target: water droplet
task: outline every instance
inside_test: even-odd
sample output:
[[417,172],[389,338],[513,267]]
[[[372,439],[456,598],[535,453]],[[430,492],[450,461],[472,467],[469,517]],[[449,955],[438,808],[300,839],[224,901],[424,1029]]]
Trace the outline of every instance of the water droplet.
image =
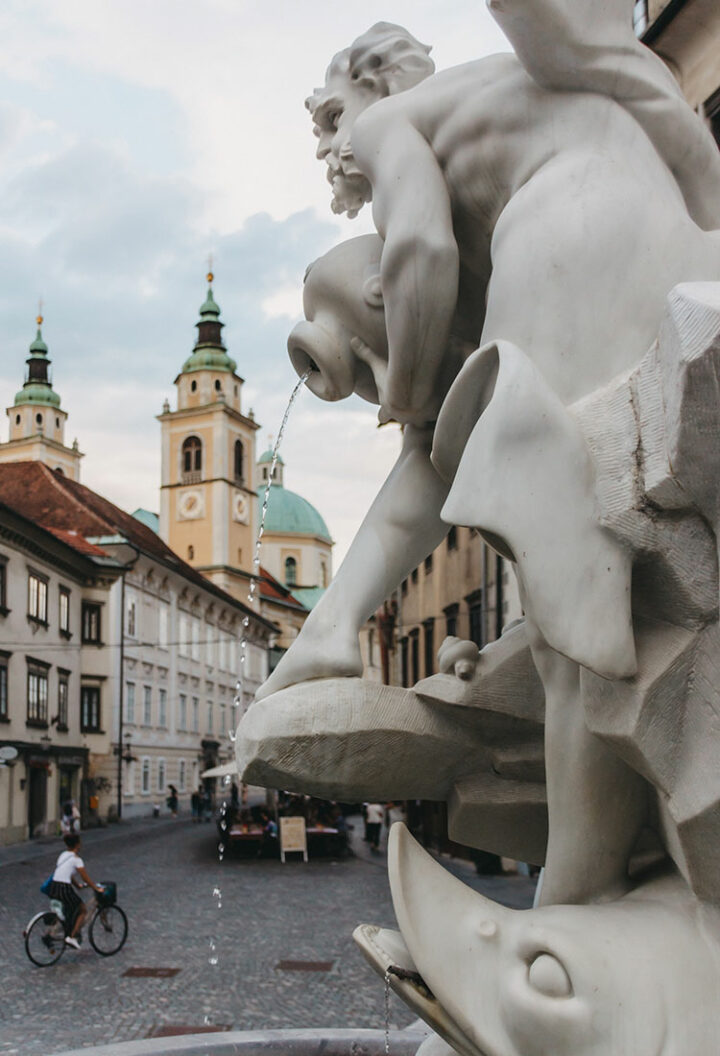
[[208,959],[208,963],[212,966],[217,966],[218,962],[218,957],[215,955],[211,955]]
[[223,783],[225,786],[229,786],[231,782],[231,777],[228,773],[228,775],[225,775],[223,779]]

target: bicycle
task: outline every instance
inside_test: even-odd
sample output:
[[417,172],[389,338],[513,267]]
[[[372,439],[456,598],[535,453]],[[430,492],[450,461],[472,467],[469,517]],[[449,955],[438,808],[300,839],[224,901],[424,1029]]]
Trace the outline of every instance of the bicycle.
[[[105,957],[117,954],[126,941],[128,930],[127,914],[116,904],[116,885],[111,882],[105,882],[103,893],[96,893],[91,901],[88,919],[88,936],[90,944],[97,953]],[[32,917],[23,931],[26,952],[32,963],[39,967],[48,967],[58,962],[66,947],[65,938],[70,932],[71,923],[65,920],[61,903],[51,899],[49,910],[41,911]]]

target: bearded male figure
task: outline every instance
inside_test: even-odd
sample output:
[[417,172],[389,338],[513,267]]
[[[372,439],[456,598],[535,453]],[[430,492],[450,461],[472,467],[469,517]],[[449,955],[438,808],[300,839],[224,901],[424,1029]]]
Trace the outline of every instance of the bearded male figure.
[[[514,0],[490,3],[522,57],[498,55],[432,75],[426,48],[398,27],[380,23],[332,61],[325,86],[308,101],[339,209],[355,212],[369,199],[383,244],[381,278],[388,342],[387,360],[357,348],[373,371],[383,418],[409,425],[401,458],[369,512],[336,578],[260,696],[309,678],[362,673],[357,634],[362,623],[448,531],[440,516],[448,487],[430,464],[433,426],[448,388],[443,369],[452,335],[467,351],[502,340],[520,349],[566,407],[637,364],[657,335],[668,292],[680,281],[720,279],[720,235],[710,228],[720,227],[720,161],[708,134],[680,97],[667,70],[633,39],[624,0],[609,0],[600,11],[588,1],[546,0],[531,5]],[[535,660],[546,690],[548,797],[551,823],[545,900],[572,902],[609,894],[624,884],[627,857],[644,819],[644,789],[634,773],[586,730],[577,700],[580,665],[611,679],[630,677],[636,669],[629,596],[629,556],[617,551],[616,606],[607,605],[603,621],[618,632],[598,636],[590,619],[572,641],[548,641],[537,624],[530,627]],[[618,789],[611,799],[576,794],[563,761],[571,757],[584,774],[584,789]],[[576,857],[587,830],[604,853]],[[547,25],[557,34],[548,42]]]

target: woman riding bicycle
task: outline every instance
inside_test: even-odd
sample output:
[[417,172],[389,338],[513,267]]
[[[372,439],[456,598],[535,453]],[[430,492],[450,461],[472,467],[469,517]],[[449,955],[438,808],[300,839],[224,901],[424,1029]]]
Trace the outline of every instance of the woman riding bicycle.
[[87,885],[97,892],[103,892],[103,887],[94,883],[87,872],[79,852],[81,841],[79,835],[72,833],[63,837],[67,850],[59,855],[53,874],[48,897],[61,902],[65,919],[69,932],[65,938],[65,944],[76,949],[80,949],[80,943],[76,937],[86,919],[87,911],[84,903],[74,888]]

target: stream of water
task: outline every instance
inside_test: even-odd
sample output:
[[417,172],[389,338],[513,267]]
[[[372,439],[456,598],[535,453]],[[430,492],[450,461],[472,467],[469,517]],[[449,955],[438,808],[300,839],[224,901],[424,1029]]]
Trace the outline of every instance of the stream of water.
[[[249,609],[254,611],[260,576],[260,557],[266,517],[272,484],[286,425],[292,408],[301,389],[312,370],[308,370],[296,383],[289,398],[272,451],[272,459],[263,497],[259,527],[255,543],[249,589],[247,599]],[[231,727],[227,732],[232,745],[236,740],[236,731],[244,698],[244,678],[251,613],[247,612],[243,619],[240,646],[239,671],[231,713]],[[220,835],[217,847],[219,863],[223,862],[227,844],[228,816],[227,801],[223,792],[220,825]],[[208,964],[216,968],[219,963],[218,945],[219,939],[213,935],[209,940]],[[213,897],[218,911],[222,910],[222,890],[218,881],[213,890]],[[232,779],[229,774],[221,779],[224,791],[230,786]],[[222,930],[219,917],[217,935],[220,936]],[[210,1018],[207,1014],[204,1018],[206,1024],[210,1024]]]

